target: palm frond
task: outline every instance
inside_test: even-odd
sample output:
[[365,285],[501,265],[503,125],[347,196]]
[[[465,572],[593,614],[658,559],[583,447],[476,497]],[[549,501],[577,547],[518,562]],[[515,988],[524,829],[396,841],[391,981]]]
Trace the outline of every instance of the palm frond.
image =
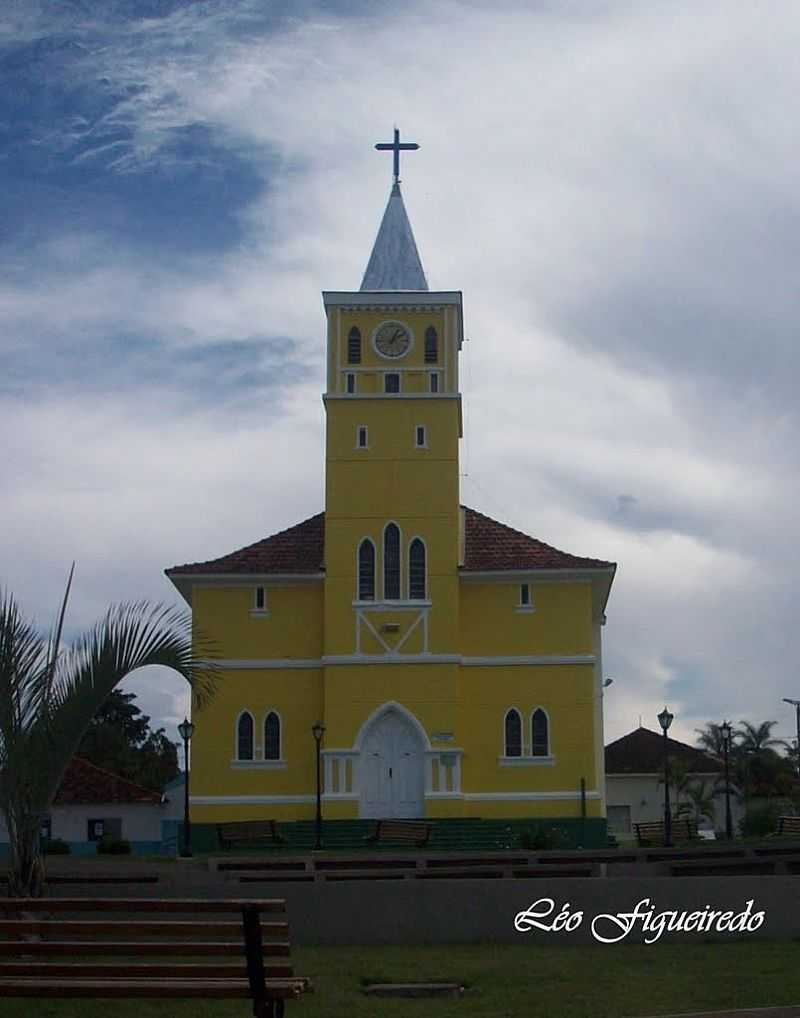
[[102,620],[70,649],[58,658],[42,718],[42,737],[51,764],[47,767],[48,795],[55,793],[68,763],[92,719],[115,686],[123,679],[142,667],[160,665],[174,669],[190,683],[196,703],[201,707],[214,693],[219,673],[213,663],[216,649],[196,632],[193,639],[190,614],[168,606],[137,602],[113,606]]

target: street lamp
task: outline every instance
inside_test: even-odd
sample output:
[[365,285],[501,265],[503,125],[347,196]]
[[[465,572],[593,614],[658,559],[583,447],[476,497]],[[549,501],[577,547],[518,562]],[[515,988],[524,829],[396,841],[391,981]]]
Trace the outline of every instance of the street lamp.
[[669,791],[668,737],[667,732],[675,716],[666,707],[658,716],[658,721],[663,731],[664,763],[664,784],[665,788],[664,799],[664,847],[671,847],[671,817]]
[[184,808],[184,841],[183,848],[180,853],[182,857],[188,858],[192,856],[191,845],[191,832],[189,812],[189,743],[194,731],[194,725],[185,717],[183,721],[178,727],[178,731],[184,742],[185,762],[185,785]]
[[312,727],[312,733],[316,743],[316,825],[315,850],[320,850],[322,847],[322,823],[321,800],[321,743],[325,730],[325,726],[321,721],[317,721]]
[[728,841],[732,840],[732,824],[730,800],[729,755],[731,742],[732,730],[730,723],[724,721],[720,727],[720,731],[722,738],[723,746],[725,777],[725,796],[726,818],[726,837]]
[[796,745],[797,751],[797,767],[798,775],[800,775],[800,700],[788,698],[783,698],[783,701],[795,707],[796,713],[796,721],[797,741]]

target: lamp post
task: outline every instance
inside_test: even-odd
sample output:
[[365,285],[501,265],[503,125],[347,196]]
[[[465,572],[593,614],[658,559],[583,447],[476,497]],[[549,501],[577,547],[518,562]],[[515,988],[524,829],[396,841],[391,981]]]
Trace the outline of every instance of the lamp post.
[[783,698],[783,701],[795,707],[796,713],[796,722],[797,740],[796,744],[797,754],[797,772],[800,777],[800,699]]
[[325,726],[318,720],[312,727],[312,733],[316,743],[316,823],[315,850],[320,850],[322,847],[322,823],[321,800],[321,743],[325,730]]
[[726,837],[728,841],[732,840],[732,823],[730,799],[729,754],[730,750],[732,731],[730,723],[724,721],[720,727],[723,743],[723,747],[725,778],[725,797],[726,819]]
[[672,843],[671,832],[671,816],[669,790],[668,738],[667,733],[674,717],[665,706],[664,710],[658,715],[658,720],[663,732],[664,762],[664,784],[665,788],[664,799],[664,847],[671,847]]
[[178,727],[178,731],[184,742],[185,762],[185,785],[184,808],[184,844],[180,853],[182,857],[188,858],[192,856],[191,845],[191,832],[189,810],[189,742],[193,735],[194,725],[185,717],[183,722]]

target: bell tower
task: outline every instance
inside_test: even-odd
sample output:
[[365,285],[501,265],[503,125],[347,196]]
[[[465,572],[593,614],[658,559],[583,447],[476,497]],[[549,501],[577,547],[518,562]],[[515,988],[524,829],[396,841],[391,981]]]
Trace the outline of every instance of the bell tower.
[[359,292],[323,292],[327,327],[325,561],[325,652],[326,656],[373,655],[394,656],[455,653],[457,642],[459,539],[459,485],[458,442],[461,435],[461,403],[457,361],[463,337],[461,292],[429,290],[400,189],[399,152],[418,148],[417,144],[401,143],[396,129],[394,142],[375,146],[394,153],[394,176],[390,195]]

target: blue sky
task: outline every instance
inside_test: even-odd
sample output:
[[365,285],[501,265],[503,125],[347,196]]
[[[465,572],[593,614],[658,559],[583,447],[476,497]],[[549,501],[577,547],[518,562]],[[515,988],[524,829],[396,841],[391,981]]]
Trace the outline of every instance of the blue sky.
[[[403,162],[404,195],[431,287],[465,291],[463,502],[569,551],[619,561],[605,635],[607,736],[616,738],[669,703],[679,738],[709,719],[777,719],[779,734],[792,735],[794,717],[780,697],[800,695],[793,643],[798,562],[798,167],[800,143],[794,124],[800,13],[788,1],[753,8],[725,3],[423,3],[105,2],[19,3],[0,11],[0,418],[10,479],[1,496],[0,578],[42,624],[53,618],[71,560],[78,560],[69,626],[78,632],[118,599],[176,600],[163,568],[225,553],[318,512],[323,503],[323,289],[357,289],[388,194],[391,160],[372,149],[396,124],[422,147]],[[187,699],[173,677],[152,673],[131,683],[144,709],[173,732]]]

